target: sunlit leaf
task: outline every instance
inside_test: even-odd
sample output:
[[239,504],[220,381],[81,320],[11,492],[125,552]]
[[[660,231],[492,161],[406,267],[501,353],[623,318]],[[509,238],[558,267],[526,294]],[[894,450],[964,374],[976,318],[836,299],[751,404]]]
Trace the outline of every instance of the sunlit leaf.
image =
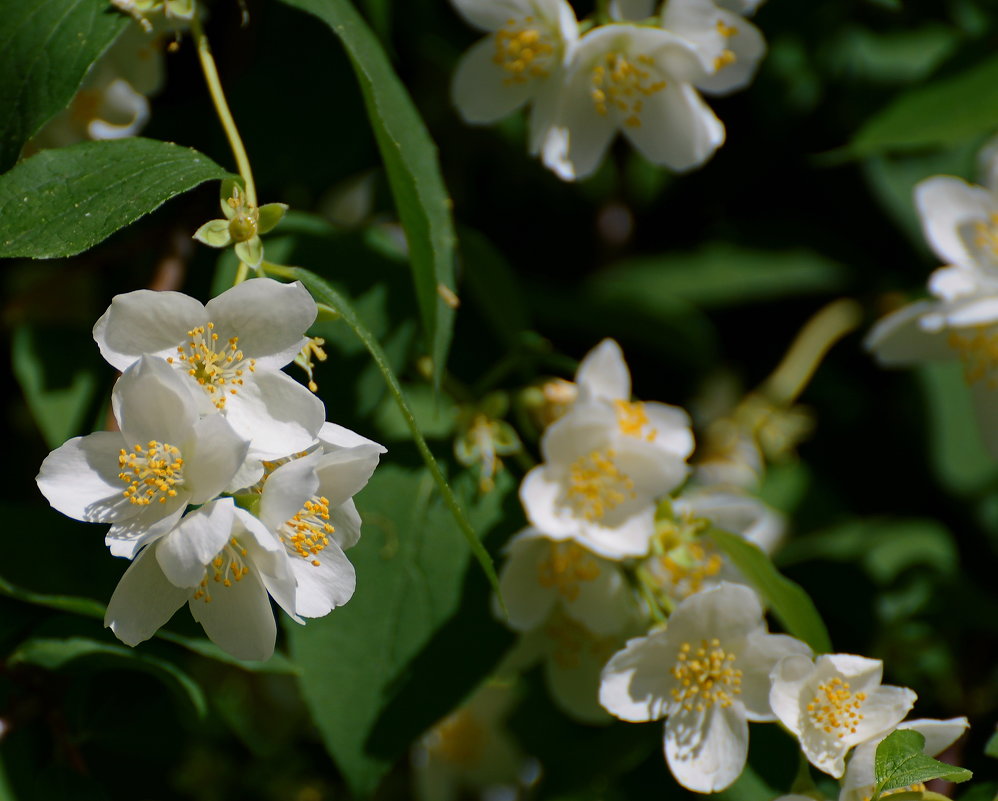
[[94,246],[115,232],[154,210],[168,200],[209,180],[225,178],[228,173],[208,158],[194,150],[165,142],[135,138],[120,140],[82,143],[64,148],[43,151],[22,162],[0,178],[0,257],[54,258],[75,255]]
[[24,144],[49,119],[68,105],[91,65],[114,41],[129,23],[128,17],[111,9],[105,0],[34,0],[6,4],[0,17],[0,108],[4,109],[3,123],[0,127],[0,172],[6,171],[16,160]]
[[937,761],[923,753],[926,738],[920,733],[911,729],[895,731],[884,739],[877,747],[875,761],[876,797],[889,792],[936,779],[958,783],[969,780],[973,774],[968,770]]

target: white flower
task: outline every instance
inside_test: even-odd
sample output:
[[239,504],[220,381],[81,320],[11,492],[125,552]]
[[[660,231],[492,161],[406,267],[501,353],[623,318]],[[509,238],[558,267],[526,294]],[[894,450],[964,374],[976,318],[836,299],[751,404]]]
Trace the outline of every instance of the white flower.
[[[842,782],[839,801],[863,801],[872,797],[875,787],[875,763],[876,749],[882,740],[889,732],[885,733],[858,745],[849,760]],[[898,730],[913,730],[925,736],[924,754],[935,757],[955,742],[967,729],[969,725],[967,718],[962,717],[946,720],[920,719],[903,721],[896,726]],[[912,789],[925,789],[918,786]]]
[[590,31],[579,40],[566,71],[559,111],[543,146],[543,163],[567,181],[585,177],[595,172],[618,130],[651,162],[681,171],[702,165],[724,141],[724,127],[693,87],[715,71],[715,64],[692,43],[675,34],[662,29],[625,24],[609,24]]
[[288,555],[290,568],[298,584],[294,612],[304,617],[321,617],[347,602],[353,594],[356,582],[355,571],[343,551],[357,543],[360,536],[361,521],[352,497],[364,487],[375,469],[385,448],[342,427],[327,423],[321,433],[319,450],[277,466],[261,481],[258,518],[282,543]]
[[55,510],[82,521],[112,523],[106,542],[114,555],[132,558],[141,546],[171,530],[190,504],[205,504],[221,493],[244,460],[248,445],[221,416],[199,417],[197,407],[183,380],[163,360],[146,356],[129,366],[114,387],[111,404],[121,432],[100,432],[69,440],[44,459],[36,483]]
[[669,0],[662,9],[661,26],[694,44],[703,58],[713,65],[713,70],[693,83],[697,88],[709,94],[722,95],[741,89],[751,81],[766,50],[764,39],[757,28],[737,13],[714,0]]
[[864,343],[885,365],[906,365],[926,360],[961,359],[985,442],[992,453],[998,454],[998,395],[995,391],[998,386],[998,187],[987,188],[969,184],[956,177],[936,176],[916,185],[915,198],[925,235],[935,253],[947,263],[930,276],[929,289],[935,300],[914,302],[877,322]]
[[268,596],[272,596],[292,617],[301,622],[295,615],[295,586],[284,547],[254,517],[227,498],[208,503],[188,515],[171,532],[142,550],[125,572],[108,605],[104,623],[126,644],[133,646],[151,637],[185,601],[209,638],[227,652],[240,659],[263,660],[272,656],[277,629]]
[[688,469],[685,461],[694,447],[688,417],[682,409],[659,403],[630,402],[630,376],[616,341],[605,340],[584,358],[575,377],[580,393],[569,410],[546,430],[540,444],[545,463],[528,472],[519,491],[529,521],[551,539],[575,539],[583,546],[610,560],[644,555],[654,531],[654,501],[674,489],[685,479]]
[[530,151],[538,152],[553,115],[561,87],[563,67],[578,37],[578,23],[571,7],[565,0],[451,0],[457,9],[471,25],[489,33],[463,56],[455,71],[452,87],[453,102],[468,123],[492,123],[528,103],[532,104],[530,122]]
[[508,558],[500,573],[500,589],[506,605],[510,627],[521,632],[533,630],[544,623],[558,605],[569,617],[597,634],[604,635],[618,632],[635,617],[635,603],[625,577],[617,563],[600,558],[571,541],[556,541],[545,538],[542,532],[528,528],[512,539],[508,547]]
[[30,152],[40,149],[61,147],[89,139],[98,140],[115,139],[137,135],[150,119],[150,108],[147,97],[159,91],[163,81],[163,58],[161,38],[144,32],[138,25],[129,25],[107,52],[93,65],[67,109],[50,120],[32,139],[26,148]]
[[800,656],[788,657],[774,669],[770,700],[777,717],[799,740],[803,753],[814,766],[836,778],[841,777],[845,769],[844,758],[849,749],[880,734],[885,734],[899,723],[911,708],[917,696],[911,689],[893,686],[881,686],[883,665],[881,661],[848,654],[821,655],[814,661]]
[[220,411],[239,434],[250,441],[252,454],[263,457],[279,457],[311,445],[325,418],[322,401],[279,369],[293,360],[306,342],[304,334],[317,315],[316,304],[300,283],[284,284],[265,278],[247,280],[204,304],[180,292],[140,290],[116,296],[94,328],[94,337],[105,360],[122,371],[145,353],[166,359],[184,379],[202,414]]
[[698,792],[716,792],[729,786],[741,774],[748,753],[748,721],[771,721],[775,719],[769,703],[770,673],[778,661],[791,655],[811,653],[806,645],[788,636],[768,634],[763,617],[763,609],[755,593],[745,587],[725,583],[682,601],[670,617],[667,628],[629,641],[625,649],[614,656],[603,671],[599,702],[611,713],[624,720],[638,722],[667,718],[664,743],[666,761],[679,784]]

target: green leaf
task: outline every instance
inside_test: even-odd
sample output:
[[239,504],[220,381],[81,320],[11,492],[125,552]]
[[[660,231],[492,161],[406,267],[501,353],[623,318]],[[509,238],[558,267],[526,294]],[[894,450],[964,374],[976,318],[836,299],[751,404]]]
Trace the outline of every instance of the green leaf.
[[105,0],[35,0],[6,4],[0,17],[0,108],[4,109],[4,119],[0,131],[0,172],[5,172],[13,165],[26,141],[57,113],[68,106],[90,67],[110,46],[129,23],[128,17],[111,9]]
[[90,142],[37,153],[0,178],[0,257],[49,258],[71,256],[89,249],[115,232],[156,209],[166,201],[209,180],[223,178],[228,173],[205,156],[189,148],[148,139],[134,138],[112,141]]
[[585,287],[588,295],[601,298],[606,304],[635,309],[652,311],[662,304],[688,303],[699,308],[721,308],[800,295],[825,294],[836,291],[844,284],[845,270],[843,266],[812,251],[802,250],[771,251],[746,248],[728,243],[719,242],[707,245],[696,251],[641,257],[611,266],[586,282]]
[[42,329],[29,326],[20,326],[13,332],[11,357],[13,371],[24,394],[27,404],[49,447],[54,449],[81,431],[84,426],[89,409],[94,401],[98,383],[96,370],[88,361],[93,349],[92,342],[85,341],[75,330],[67,337],[67,330]]
[[454,292],[455,237],[449,198],[440,171],[436,148],[417,110],[375,36],[355,8],[346,0],[282,0],[288,5],[309,12],[324,21],[341,40],[356,72],[402,224],[405,228],[419,307],[433,364],[434,383],[438,386],[447,357],[453,328],[454,310],[444,302],[438,287]]
[[[309,621],[304,627],[285,621],[293,658],[302,670],[300,686],[327,748],[357,798],[370,795],[387,769],[420,733],[446,714],[500,660],[509,640],[499,623],[490,619],[487,585],[476,572],[468,575],[468,551],[461,546],[460,531],[434,488],[434,480],[425,468],[412,470],[389,464],[380,466],[365,489],[356,497],[365,533],[349,554],[358,574],[357,591],[348,604],[322,619]],[[487,530],[502,520],[504,502],[514,488],[508,476],[497,490],[470,502],[470,517],[478,529]],[[455,489],[467,500],[476,497],[476,481],[466,472],[455,483]]]
[[984,751],[985,755],[994,758],[998,759],[998,730],[992,734],[985,746]]
[[708,533],[710,537],[750,582],[790,634],[808,644],[817,653],[827,653],[831,651],[831,642],[825,625],[811,599],[801,587],[778,572],[766,554],[755,545],[738,536],[712,527]]
[[874,795],[874,801],[884,793],[937,779],[959,783],[969,780],[973,774],[968,770],[940,762],[924,754],[925,737],[915,730],[896,730],[885,738],[877,747],[875,761],[876,791]]
[[398,381],[381,347],[358,318],[349,302],[320,277],[302,268],[282,268],[267,264],[267,270],[301,281],[318,303],[328,306],[337,312],[365,346],[380,370],[408,426],[414,441],[447,506],[453,515],[467,542],[494,589],[499,592],[498,581],[492,561],[466,517],[425,441]]
[[30,664],[52,671],[60,670],[69,663],[84,658],[97,658],[114,663],[114,666],[144,671],[159,677],[175,693],[189,702],[200,719],[207,713],[207,704],[202,689],[192,678],[168,661],[118,645],[109,644],[81,637],[72,637],[65,639],[31,639],[21,645],[7,660],[9,665]]
[[906,92],[864,124],[846,149],[849,155],[858,157],[895,150],[905,150],[952,145],[973,137],[991,134],[998,125],[998,57],[992,56],[969,69],[948,77],[930,82]]

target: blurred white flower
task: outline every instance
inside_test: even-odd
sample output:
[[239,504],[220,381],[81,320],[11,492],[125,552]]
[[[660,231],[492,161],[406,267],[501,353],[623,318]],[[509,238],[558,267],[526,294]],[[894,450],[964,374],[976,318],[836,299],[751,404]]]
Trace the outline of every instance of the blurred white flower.
[[490,123],[499,120],[527,103],[531,103],[530,128],[530,151],[538,153],[560,95],[564,65],[578,37],[578,23],[571,6],[564,0],[452,0],[455,7],[470,24],[490,34],[471,48],[462,58],[455,71],[452,87],[453,100],[462,117],[469,123]]
[[748,749],[748,721],[775,721],[769,700],[770,672],[780,660],[795,654],[808,661],[809,647],[790,636],[768,634],[758,596],[746,587],[725,583],[692,596],[676,606],[666,628],[632,640],[612,658],[603,671],[599,702],[611,713],[624,720],[638,722],[667,718],[665,729],[665,757],[676,780],[687,789],[706,793],[720,791],[734,783],[744,768]]
[[635,615],[635,603],[625,577],[619,565],[589,552],[573,541],[557,541],[546,538],[540,530],[528,528],[512,539],[508,547],[508,557],[500,573],[500,589],[507,608],[509,627],[522,632],[531,631],[544,623],[556,607],[560,607],[568,617],[597,634],[618,633]]
[[253,515],[235,506],[232,499],[218,499],[185,516],[175,529],[140,551],[116,587],[106,611],[105,624],[124,642],[132,647],[152,636],[185,602],[210,639],[234,657],[250,660],[267,660],[273,653],[277,629],[269,600],[270,596],[299,623],[295,613],[295,583],[284,548]]
[[[839,801],[865,801],[873,796],[875,788],[875,762],[876,750],[881,741],[891,732],[883,733],[857,746],[848,762],[840,791]],[[937,756],[955,742],[970,727],[966,716],[947,720],[921,719],[903,721],[897,725],[896,730],[913,730],[925,736],[924,753],[932,757]],[[924,790],[924,785],[916,785],[913,790]]]
[[38,487],[55,509],[75,519],[113,524],[105,539],[114,555],[132,558],[142,546],[170,531],[180,519],[189,504],[205,504],[221,493],[244,461],[248,445],[220,415],[199,418],[197,406],[183,381],[164,361],[145,355],[125,370],[112,392],[112,407],[120,432],[99,432],[69,440],[45,458],[37,478]]
[[317,316],[316,304],[300,283],[283,284],[265,277],[244,281],[204,304],[182,292],[139,290],[116,296],[108,309],[94,326],[94,337],[105,360],[122,371],[146,353],[166,360],[183,378],[202,415],[219,411],[237,432],[250,442],[251,454],[260,457],[280,457],[311,446],[326,416],[322,402],[307,389],[280,370],[294,359],[306,343],[305,332]]
[[926,237],[935,252],[946,264],[931,275],[928,288],[934,299],[910,304],[879,321],[870,332],[865,343],[885,365],[906,365],[928,360],[958,359],[962,361],[985,444],[993,454],[998,454],[998,292],[998,187],[972,186],[957,177],[937,176],[917,184],[915,199]]
[[625,24],[609,24],[590,31],[579,40],[568,63],[557,114],[543,146],[543,163],[565,180],[584,178],[596,171],[617,132],[621,131],[634,147],[651,162],[681,171],[702,165],[724,141],[724,128],[694,87],[717,70],[710,54],[702,54],[695,44],[665,29]]
[[814,662],[804,656],[792,656],[782,661],[773,671],[770,701],[777,717],[799,740],[803,753],[814,766],[838,779],[845,772],[845,757],[850,748],[893,729],[913,706],[916,696],[911,689],[893,686],[881,686],[883,663],[879,660],[846,654],[821,655]]

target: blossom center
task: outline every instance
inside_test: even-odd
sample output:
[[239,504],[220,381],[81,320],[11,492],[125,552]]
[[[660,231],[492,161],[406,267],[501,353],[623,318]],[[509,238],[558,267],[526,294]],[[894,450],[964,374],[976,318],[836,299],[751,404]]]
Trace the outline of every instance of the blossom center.
[[303,508],[283,525],[279,533],[280,539],[291,553],[309,561],[314,566],[320,566],[320,562],[316,557],[329,543],[329,537],[336,529],[330,524],[329,501],[324,497],[313,497],[305,502]]
[[626,435],[644,439],[652,443],[657,436],[657,429],[651,428],[646,433],[645,428],[651,426],[643,403],[637,402],[629,402],[617,399],[614,403],[616,409],[618,425],[621,432]]
[[807,712],[813,724],[828,734],[836,734],[838,738],[844,738],[847,733],[856,734],[858,722],[864,717],[860,710],[867,697],[866,693],[861,692],[852,694],[849,683],[838,677],[834,677],[819,685],[813,698],[807,706]]
[[989,386],[998,386],[998,326],[990,325],[951,331],[948,336],[947,342],[958,354],[963,364],[965,379],[969,385],[985,379]]
[[247,551],[236,538],[232,537],[229,541],[206,568],[205,575],[193,596],[194,600],[202,600],[206,603],[212,602],[211,585],[216,584],[226,588],[231,587],[234,582],[239,582],[249,574],[250,570],[245,561]]
[[528,15],[520,23],[515,19],[509,19],[504,27],[495,33],[495,52],[492,61],[507,73],[503,80],[506,85],[523,84],[534,78],[544,78],[549,74],[555,51],[551,38],[537,27],[534,17]]
[[684,598],[696,593],[702,589],[704,581],[717,575],[723,567],[723,559],[715,549],[702,542],[692,542],[680,546],[659,558],[658,564],[665,572],[672,586]]
[[987,221],[981,220],[974,223],[971,227],[971,234],[973,238],[973,244],[980,250],[988,251],[992,259],[998,260],[998,212],[989,214]]
[[[736,55],[731,49],[725,48],[714,60],[715,71],[718,71],[736,61]],[[722,37],[729,39],[738,33],[738,29],[733,26],[728,25],[721,20],[718,20],[715,27]]]
[[613,110],[621,116],[624,125],[631,127],[640,127],[645,98],[664,90],[668,82],[653,74],[655,62],[653,58],[645,54],[640,54],[631,61],[619,52],[613,51],[606,54],[592,69],[590,94],[597,112],[602,116],[606,116]]
[[574,543],[565,543],[551,542],[548,557],[538,565],[538,580],[541,586],[548,588],[554,587],[567,601],[576,601],[580,592],[580,582],[595,580],[600,574],[600,568],[595,559],[582,548]]
[[627,500],[635,497],[633,480],[619,469],[614,460],[616,454],[611,448],[601,451],[595,451],[574,461],[569,469],[568,499],[575,512],[590,521],[602,519],[608,512]]
[[688,712],[695,711],[702,712],[715,705],[725,708],[731,706],[735,697],[741,693],[742,670],[735,666],[736,656],[722,647],[718,638],[708,641],[703,639],[697,647],[686,641],[680,647],[676,662],[670,673],[681,685],[671,690],[673,700]]
[[480,722],[466,709],[460,709],[435,726],[431,733],[428,748],[440,759],[455,765],[470,765],[478,761],[486,746],[487,734]]
[[255,360],[245,358],[238,346],[239,337],[233,337],[220,345],[218,334],[214,332],[214,322],[209,322],[204,326],[199,326],[187,332],[189,342],[177,348],[178,356],[166,359],[171,365],[181,361],[187,367],[187,371],[204,389],[218,409],[223,409],[228,396],[237,394],[244,381],[245,372],[255,372]]
[[127,486],[122,494],[134,505],[148,505],[156,501],[166,504],[167,498],[177,496],[177,487],[184,485],[183,472],[184,461],[178,447],[151,439],[145,446],[137,444],[129,451],[123,448],[119,452],[119,477]]
[[544,632],[551,641],[552,647],[551,656],[559,666],[565,669],[575,669],[581,667],[583,658],[590,657],[595,661],[605,663],[619,647],[619,643],[613,636],[605,637],[596,636],[586,627],[557,610],[544,626]]

